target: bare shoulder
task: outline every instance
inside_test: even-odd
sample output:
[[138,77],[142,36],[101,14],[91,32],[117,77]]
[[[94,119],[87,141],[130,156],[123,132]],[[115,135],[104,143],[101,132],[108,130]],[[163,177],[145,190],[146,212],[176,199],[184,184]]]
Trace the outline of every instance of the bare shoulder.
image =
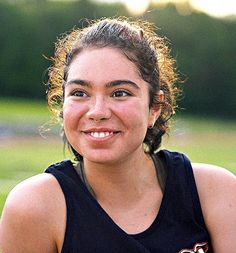
[[60,188],[58,183],[56,179],[50,174],[44,173],[32,177],[27,179],[16,185],[13,189],[9,194],[6,202],[3,214],[7,211],[13,210],[19,214],[26,215],[28,217],[32,216],[32,218],[36,214],[42,217],[45,215],[49,215],[48,211],[49,212],[52,204],[54,206],[57,202],[57,198],[60,198]]
[[214,252],[233,252],[236,247],[235,233],[236,235],[236,178],[234,174],[223,168],[217,166],[205,164],[192,164],[195,178],[199,195],[204,217],[207,226],[211,235],[214,249]]
[[200,164],[194,163],[193,165],[192,163],[195,178],[196,180],[198,190],[201,195],[207,197],[217,198],[221,197],[221,196],[225,198],[226,196],[231,197],[236,197],[236,177],[234,174],[227,170],[221,167],[213,165],[207,164]]
[[211,191],[217,191],[221,194],[224,189],[223,193],[225,193],[225,191],[234,189],[236,186],[236,177],[234,174],[227,170],[221,167],[208,164],[194,163],[192,164],[193,168],[194,174],[198,188],[205,191],[205,187],[211,194]]
[[60,187],[57,181],[51,174],[43,173],[30,178],[17,185],[10,193],[6,201],[0,225],[0,247],[4,253],[13,252],[36,252],[58,252],[57,249],[58,234],[61,229],[58,220],[59,218],[63,225],[63,218],[65,221],[65,204],[64,197],[60,189]]

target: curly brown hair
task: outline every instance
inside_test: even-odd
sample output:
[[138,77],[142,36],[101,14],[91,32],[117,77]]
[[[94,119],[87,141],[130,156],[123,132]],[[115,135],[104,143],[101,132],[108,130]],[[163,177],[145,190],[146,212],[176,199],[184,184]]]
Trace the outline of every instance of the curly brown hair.
[[[149,107],[156,105],[161,105],[162,109],[161,115],[157,120],[152,128],[147,130],[144,142],[147,148],[147,152],[153,153],[160,147],[162,136],[169,130],[169,120],[175,111],[176,105],[176,98],[179,93],[179,89],[175,85],[179,79],[175,65],[175,61],[170,55],[170,50],[168,41],[156,34],[156,26],[146,21],[140,20],[132,21],[126,18],[118,18],[110,19],[106,18],[101,20],[91,21],[87,27],[80,29],[73,29],[70,33],[62,35],[57,41],[55,49],[55,55],[52,59],[54,64],[49,68],[48,91],[47,96],[49,108],[57,118],[61,116],[64,97],[64,85],[67,80],[68,71],[71,63],[75,56],[86,48],[98,48],[107,47],[118,48],[131,61],[135,64],[141,76],[149,85]],[[165,101],[158,101],[158,93],[161,89],[164,93]],[[68,144],[79,161],[83,158]]]

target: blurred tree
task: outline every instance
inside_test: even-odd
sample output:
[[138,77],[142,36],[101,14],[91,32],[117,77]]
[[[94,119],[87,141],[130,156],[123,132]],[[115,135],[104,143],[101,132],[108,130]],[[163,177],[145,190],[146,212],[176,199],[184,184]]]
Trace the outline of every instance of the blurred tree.
[[177,64],[183,79],[187,79],[184,85],[184,99],[179,102],[180,106],[186,108],[187,112],[214,116],[229,117],[236,116],[236,88],[235,60],[234,56],[236,51],[235,41],[236,31],[236,22],[234,21],[212,18],[202,13],[191,13],[191,15],[183,16],[179,15],[174,6],[170,4],[165,10],[159,11],[155,9],[151,12],[147,14],[146,18],[153,21],[160,28],[159,32],[170,39],[173,49],[172,53],[177,60]]
[[[173,48],[172,53],[176,60],[183,79],[187,79],[184,89],[185,98],[179,102],[187,111],[201,114],[222,116],[227,117],[236,116],[236,81],[235,60],[236,20],[224,20],[212,18],[202,13],[196,13],[184,12],[185,15],[179,15],[180,10],[170,4],[165,9],[160,9],[153,5],[141,18],[152,21],[160,28],[158,32],[170,39]],[[85,26],[84,19],[94,19],[103,17],[124,16],[129,15],[123,5],[118,3],[110,4],[92,2],[88,0],[68,1],[24,0],[15,2],[10,4],[0,0],[0,20],[1,26],[0,41],[1,45],[0,50],[1,55],[0,60],[0,96],[8,96],[41,99],[45,97],[45,89],[43,85],[44,73],[51,63],[42,56],[45,55],[49,57],[53,55],[53,46],[56,39],[60,34],[71,29],[75,26]]]

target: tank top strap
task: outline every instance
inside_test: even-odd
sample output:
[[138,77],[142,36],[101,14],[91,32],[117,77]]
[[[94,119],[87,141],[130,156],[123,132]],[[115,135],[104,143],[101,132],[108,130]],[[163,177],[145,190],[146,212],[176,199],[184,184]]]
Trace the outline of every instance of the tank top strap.
[[189,159],[186,155],[182,153],[165,150],[160,150],[159,155],[165,161],[164,163],[166,166],[167,174],[169,178],[168,184],[170,184],[175,191],[171,198],[181,199],[185,202],[182,203],[183,207],[193,211],[195,216],[196,221],[202,226],[205,227],[205,224],[203,215],[200,201],[197,189],[196,181],[195,180],[193,170],[191,163]]

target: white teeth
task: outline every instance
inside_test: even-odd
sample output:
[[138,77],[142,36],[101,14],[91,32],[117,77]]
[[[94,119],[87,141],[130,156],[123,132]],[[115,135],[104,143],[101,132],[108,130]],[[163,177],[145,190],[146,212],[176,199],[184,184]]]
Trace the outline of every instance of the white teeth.
[[97,138],[103,138],[108,136],[112,134],[111,132],[91,132],[91,136]]

